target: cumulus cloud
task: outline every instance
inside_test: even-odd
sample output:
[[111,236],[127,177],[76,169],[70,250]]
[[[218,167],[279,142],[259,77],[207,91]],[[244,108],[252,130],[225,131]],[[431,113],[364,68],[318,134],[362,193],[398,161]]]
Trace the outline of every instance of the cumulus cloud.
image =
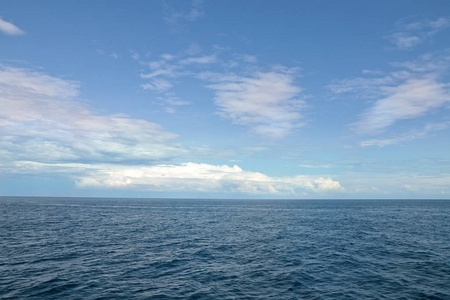
[[3,161],[26,160],[44,162],[87,162],[137,161],[146,162],[167,159],[183,151],[173,141],[177,135],[165,131],[160,125],[143,120],[135,119],[120,115],[97,115],[88,107],[77,100],[78,94],[78,83],[53,77],[42,73],[26,69],[4,66],[0,66],[0,124],[2,132],[0,143],[4,155]]
[[406,23],[404,22],[400,22],[396,25],[396,29],[394,33],[389,36],[390,41],[400,50],[407,50],[412,48],[433,36],[437,33],[445,28],[449,27],[450,23],[449,19],[441,17],[433,21],[428,20],[426,21]]
[[184,163],[177,165],[159,165],[147,167],[112,167],[106,168],[102,167],[86,175],[78,178],[78,185],[84,187],[92,186],[97,187],[126,188],[144,190],[200,191],[207,192],[218,192],[254,194],[294,194],[305,191],[321,192],[342,191],[340,183],[330,178],[314,178],[306,176],[286,177],[271,177],[258,172],[244,171],[239,166],[216,165],[192,163]]
[[11,35],[21,35],[26,33],[23,31],[15,25],[11,23],[4,20],[0,17],[0,32],[3,32],[4,34]]
[[15,172],[26,173],[32,173],[71,174],[80,188],[106,188],[125,189],[145,191],[176,191],[233,193],[269,195],[297,195],[311,192],[320,193],[341,192],[345,190],[338,181],[328,178],[308,176],[282,177],[271,177],[258,172],[245,171],[238,166],[216,165],[201,163],[163,164],[148,166],[138,166],[111,164],[54,163],[45,163],[29,161],[17,161],[14,166]]
[[273,138],[281,138],[286,136],[294,129],[302,126],[304,124],[300,120],[302,117],[301,110],[305,107],[305,102],[299,98],[301,89],[293,84],[293,78],[289,73],[272,71],[274,72],[257,72],[250,76],[217,76],[212,79],[217,82],[208,86],[215,91],[215,103],[218,107],[221,116],[232,119],[235,124],[250,126],[252,132],[262,136]]

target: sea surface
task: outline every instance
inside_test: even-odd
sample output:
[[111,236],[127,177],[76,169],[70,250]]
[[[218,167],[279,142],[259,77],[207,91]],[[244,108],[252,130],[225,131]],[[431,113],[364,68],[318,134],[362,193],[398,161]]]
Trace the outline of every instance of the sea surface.
[[62,198],[0,197],[0,299],[271,299],[450,299],[450,201],[438,200],[209,200],[149,199]]

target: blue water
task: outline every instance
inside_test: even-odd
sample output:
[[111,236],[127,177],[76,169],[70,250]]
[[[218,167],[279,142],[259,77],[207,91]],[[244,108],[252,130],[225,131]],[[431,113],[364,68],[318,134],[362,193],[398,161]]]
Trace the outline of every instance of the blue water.
[[180,200],[128,199],[48,198],[1,197],[0,205],[0,298],[75,299],[356,299],[450,299],[450,201],[386,200],[300,200],[296,201],[266,200]]

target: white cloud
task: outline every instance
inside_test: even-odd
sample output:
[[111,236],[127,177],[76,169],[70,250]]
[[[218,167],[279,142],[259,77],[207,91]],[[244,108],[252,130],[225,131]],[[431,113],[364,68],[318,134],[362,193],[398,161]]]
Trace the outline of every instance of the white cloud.
[[403,33],[396,33],[391,36],[391,40],[398,48],[402,50],[409,49],[413,47],[422,42],[422,41],[419,37],[415,36],[411,36],[406,33],[401,32]]
[[315,180],[314,179],[314,183],[316,187],[316,188],[322,191],[339,190],[343,189],[342,188],[339,182],[331,179],[329,178],[319,178]]
[[416,187],[408,184],[404,184],[402,187],[407,190],[415,192],[417,192],[419,189]]
[[413,197],[422,199],[428,195],[431,197],[435,197],[443,192],[450,193],[450,174],[420,175],[412,173],[402,173],[395,172],[393,173],[371,174],[357,173],[349,173],[345,175],[337,176],[337,180],[345,186],[346,195],[350,198],[354,197],[359,198],[362,196],[368,198],[374,197],[378,198],[390,198],[395,194],[399,196],[403,195],[409,198]]
[[[216,63],[215,68],[220,67],[229,68],[230,66],[219,59],[217,53],[206,55],[198,55],[201,50],[196,44],[191,44],[187,51],[179,55],[164,54],[160,56],[158,60],[140,63],[150,68],[150,72],[141,74],[141,78],[146,79],[146,83],[142,84],[141,88],[154,91],[166,96],[160,98],[164,100],[173,97],[171,90],[175,84],[172,83],[172,79],[182,77],[191,77],[210,83],[207,87],[215,91],[214,101],[218,108],[218,113],[224,117],[232,120],[236,124],[249,126],[252,133],[262,136],[273,138],[283,138],[294,130],[304,125],[301,112],[304,108],[305,102],[299,98],[302,89],[293,84],[293,73],[297,70],[279,66],[274,67],[268,72],[254,72],[247,76],[215,72],[211,72],[211,64]],[[250,56],[236,55],[231,56],[238,57],[241,61],[254,62],[257,58]],[[166,112],[173,113],[175,109],[171,102],[165,101]]]
[[152,68],[154,68],[156,69],[152,72],[145,74],[141,74],[141,78],[145,79],[149,79],[161,76],[170,77],[177,77],[178,75],[179,74],[175,71],[179,68],[177,66],[173,65],[167,65],[163,67],[159,68],[155,68],[157,67],[153,65]]
[[140,54],[135,52],[131,50],[130,52],[131,54],[132,59],[139,61],[141,58]]
[[217,58],[215,54],[211,55],[197,56],[192,56],[192,53],[200,51],[200,48],[193,43],[186,52],[190,53],[187,57],[185,55],[174,55],[166,53],[160,55],[160,59],[148,62],[140,61],[141,64],[149,67],[151,71],[146,73],[141,73],[140,77],[148,81],[140,86],[142,89],[155,92],[161,95],[157,97],[161,101],[157,104],[164,106],[164,111],[168,113],[176,113],[176,106],[192,104],[191,102],[178,99],[171,90],[174,86],[173,79],[183,76],[192,76],[192,70],[188,70],[189,66],[196,65],[200,67],[217,62]]
[[174,78],[191,73],[183,71],[188,65],[196,64],[205,65],[217,62],[217,58],[216,55],[195,56],[191,56],[177,60],[175,56],[168,54],[162,54],[163,59],[149,62],[140,62],[143,64],[149,66],[152,72],[146,73],[141,73],[141,78],[145,79],[149,79],[161,77],[168,78]]
[[186,65],[195,63],[200,64],[208,64],[217,62],[217,57],[214,55],[210,55],[208,56],[190,57],[187,58],[180,61],[180,63]]
[[140,86],[145,90],[153,90],[159,92],[163,92],[168,90],[174,86],[168,81],[164,79],[160,79],[156,78],[151,80],[150,81],[150,82],[143,84]]
[[201,163],[163,164],[148,166],[141,166],[110,164],[57,163],[46,163],[30,161],[17,161],[14,165],[14,170],[9,172],[21,173],[60,174],[67,174],[73,177],[78,187],[83,188],[91,187],[100,188],[114,188],[147,191],[173,191],[227,193],[258,194],[263,195],[298,195],[310,192],[322,194],[341,192],[345,190],[338,181],[328,178],[310,176],[280,177],[271,177],[258,172],[245,171],[238,166],[216,165]]
[[243,54],[239,55],[236,55],[236,56],[238,59],[243,61],[247,63],[256,63],[258,60],[256,56],[250,55]]
[[90,186],[99,187],[128,188],[144,190],[165,190],[242,193],[251,194],[294,194],[304,191],[322,192],[339,191],[344,190],[339,183],[329,178],[315,178],[306,176],[286,177],[270,177],[262,173],[246,171],[237,166],[217,165],[190,163],[185,163],[178,165],[159,165],[148,167],[118,167],[101,168],[77,179],[78,185],[84,187]]
[[430,54],[425,54],[420,57],[417,60],[401,62],[395,62],[390,65],[400,68],[403,68],[411,72],[421,73],[440,72],[444,71],[450,67],[450,56],[446,55],[437,57]]
[[381,95],[380,94],[380,86],[390,85],[395,83],[397,79],[390,75],[382,77],[362,78],[364,77],[345,79],[333,82],[334,83],[327,86],[331,91],[337,95],[347,93],[356,93],[361,94],[365,98],[369,98]]
[[408,23],[398,23],[396,26],[396,31],[388,37],[392,43],[396,45],[397,49],[406,50],[410,49],[426,40],[450,25],[449,19],[441,17],[433,21],[427,21]]
[[184,106],[192,104],[190,101],[187,101],[181,100],[173,95],[172,93],[165,93],[165,95],[157,98],[160,102],[157,103],[162,106],[167,113],[175,113],[177,107]]
[[11,23],[4,20],[0,17],[0,31],[8,35],[22,35],[26,33],[20,29],[15,25]]
[[398,144],[404,142],[411,141],[416,139],[420,139],[426,137],[430,133],[435,131],[444,130],[448,128],[450,124],[448,121],[443,123],[437,123],[427,124],[422,131],[415,131],[406,135],[392,138],[378,139],[372,139],[360,142],[360,145],[364,147],[376,146],[380,147],[384,147],[390,145]]
[[169,54],[165,53],[167,54],[162,54],[161,56],[164,60],[168,61],[173,59],[176,57],[173,55]]
[[422,116],[431,110],[438,108],[450,102],[450,95],[446,84],[440,83],[434,76],[430,75],[419,78],[412,78],[399,85],[392,87],[383,87],[382,89],[386,96],[376,101],[375,104],[360,116],[360,120],[354,125],[358,133],[363,134],[375,134],[380,133],[387,127],[400,120],[416,118]]
[[147,162],[168,159],[185,151],[174,143],[175,135],[164,130],[160,125],[143,120],[129,118],[125,116],[115,115],[104,116],[93,113],[91,109],[77,101],[78,91],[78,83],[57,78],[41,73],[19,68],[0,66],[0,125],[2,132],[0,139],[0,146],[3,155],[1,159],[4,163],[20,160],[27,160],[41,162],[125,162],[129,161],[138,162]]
[[299,121],[302,117],[301,110],[305,107],[305,102],[298,98],[301,91],[301,89],[293,84],[293,78],[289,73],[281,72],[268,72],[266,73],[258,72],[249,77],[229,76],[218,76],[208,77],[218,82],[207,86],[215,91],[215,102],[219,109],[220,115],[232,119],[235,124],[250,126],[252,131],[256,134],[273,138],[281,138],[287,135],[294,129],[304,125]]
[[183,27],[183,25],[186,21],[191,22],[196,21],[204,15],[203,4],[203,0],[193,0],[190,7],[189,11],[177,11],[170,7],[169,2],[163,2],[164,14],[163,19],[171,28],[175,32],[179,32]]
[[[358,121],[352,124],[352,128],[360,135],[371,135],[383,133],[389,127],[395,123],[403,120],[414,119],[427,115],[432,112],[448,107],[450,96],[449,84],[442,80],[444,74],[450,67],[450,57],[445,55],[436,57],[428,54],[421,56],[418,60],[392,63],[390,65],[397,68],[403,68],[387,73],[377,73],[366,72],[367,77],[354,78],[337,81],[327,87],[337,95],[349,94],[358,99],[369,99],[373,103],[359,117]],[[398,137],[364,141],[359,145],[366,146],[383,146],[395,144],[424,137],[426,133],[414,132],[413,133]]]
[[316,165],[308,164],[302,164],[298,166],[301,166],[299,167],[306,168],[314,169],[319,168],[331,168],[334,166],[330,164],[320,164]]

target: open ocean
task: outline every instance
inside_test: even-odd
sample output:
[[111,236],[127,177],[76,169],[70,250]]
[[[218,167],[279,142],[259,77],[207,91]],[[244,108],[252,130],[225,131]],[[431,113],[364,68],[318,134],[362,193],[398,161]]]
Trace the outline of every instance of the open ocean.
[[436,200],[203,200],[159,199],[59,198],[0,197],[0,299],[268,299],[450,299],[450,201]]

